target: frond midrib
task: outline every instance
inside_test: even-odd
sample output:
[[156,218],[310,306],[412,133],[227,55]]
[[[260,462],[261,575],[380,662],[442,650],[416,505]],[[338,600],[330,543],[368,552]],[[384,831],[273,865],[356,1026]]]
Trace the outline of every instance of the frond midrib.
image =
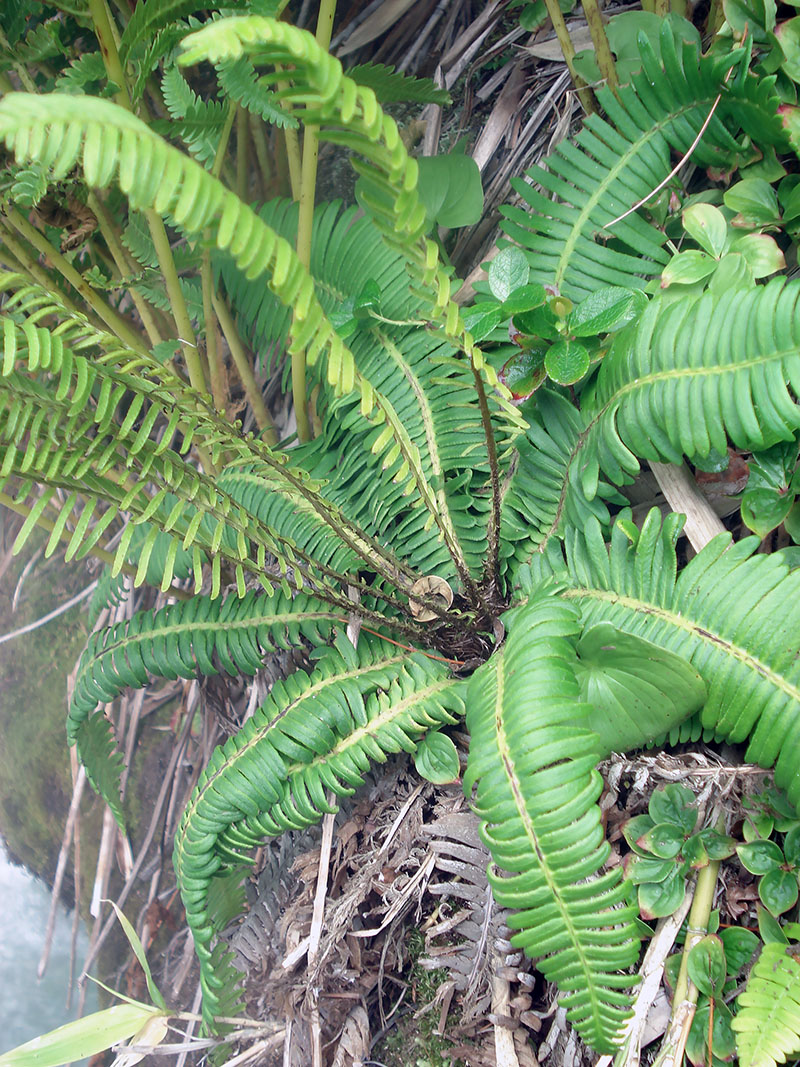
[[182,816],[182,823],[187,824],[195,812],[207,789],[213,786],[216,779],[261,741],[277,723],[289,713],[296,704],[303,702],[337,681],[350,681],[405,662],[409,655],[405,651],[375,663],[350,669],[333,676],[320,675],[312,684],[284,706],[279,714],[259,729],[218,768],[202,781],[200,788],[195,791]]
[[555,283],[560,291],[566,271],[577,241],[583,236],[586,223],[604,195],[616,180],[618,176],[628,165],[631,159],[636,157],[643,146],[647,144],[669,124],[702,106],[705,100],[693,100],[672,112],[661,121],[642,133],[638,140],[632,142],[627,151],[618,157],[616,164],[608,170],[605,180],[598,185],[578,214],[568,236],[562,244],[562,251],[555,274]]
[[[504,707],[505,675],[502,660],[495,672],[496,682],[495,715],[498,749],[521,824],[558,912],[561,921],[569,933],[570,947],[574,952],[583,975],[582,991],[589,993],[592,1006],[591,1017],[595,1019],[602,1017],[602,1003],[597,993],[595,973],[586,957],[583,931],[579,931],[574,925],[570,911],[563,899],[562,892],[539,845],[537,833],[525,804],[524,791],[517,775],[507,738],[503,711]],[[586,944],[591,945],[591,941],[587,936]]]

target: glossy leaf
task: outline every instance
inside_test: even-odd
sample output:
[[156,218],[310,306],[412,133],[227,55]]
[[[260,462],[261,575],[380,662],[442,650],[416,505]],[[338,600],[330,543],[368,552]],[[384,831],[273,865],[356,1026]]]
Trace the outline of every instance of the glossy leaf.
[[798,902],[798,879],[795,873],[778,868],[769,871],[760,878],[758,888],[760,900],[771,914],[777,917],[790,909]]
[[444,784],[458,780],[460,773],[460,765],[458,752],[451,738],[440,731],[430,731],[423,738],[418,745],[414,754],[414,764],[421,777],[435,784]]
[[727,967],[724,946],[720,938],[716,935],[709,934],[702,938],[692,946],[688,959],[688,977],[702,993],[710,997],[716,997],[720,995],[726,979]]
[[737,853],[740,861],[747,870],[756,875],[763,875],[770,871],[777,869],[783,862],[783,854],[775,842],[768,840],[758,840],[737,846]]
[[549,377],[558,384],[565,385],[573,384],[581,379],[589,369],[590,361],[589,351],[577,341],[562,339],[550,346],[545,356],[545,369]]

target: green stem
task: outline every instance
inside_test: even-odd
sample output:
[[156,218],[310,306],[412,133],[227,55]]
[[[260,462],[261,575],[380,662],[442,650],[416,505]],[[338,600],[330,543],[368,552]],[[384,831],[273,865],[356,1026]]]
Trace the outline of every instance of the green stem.
[[2,227],[2,244],[4,251],[11,253],[19,265],[19,269],[45,290],[53,294],[58,301],[69,311],[75,314],[84,314],[48,273],[29,253],[25,246],[12,235],[7,225]]
[[[699,872],[687,925],[686,937],[674,993],[670,1023],[664,1036],[660,1050],[652,1067],[677,1067],[682,1063],[684,1049],[695,1011],[699,992],[688,976],[688,958],[692,949],[708,932],[708,926],[720,864],[719,860],[710,862]],[[715,829],[724,833],[724,814],[720,814],[715,822]]]
[[61,275],[81,296],[87,304],[108,327],[129,347],[136,351],[142,351],[144,347],[141,339],[128,322],[124,319],[99,296],[65,257],[52,246],[43,235],[14,208],[9,205],[6,209],[6,217],[13,227],[32,245],[35,250],[44,256]]
[[257,158],[263,199],[268,199],[269,180],[271,175],[270,157],[267,142],[264,131],[264,122],[256,115],[249,111],[248,115],[251,135]]
[[272,447],[277,443],[277,435],[263,400],[262,394],[255,380],[250,362],[246,354],[231,314],[225,303],[213,292],[212,299],[214,308],[237,370],[263,440]]
[[[160,215],[148,208],[144,213],[153,241],[160,268],[164,278],[175,324],[192,386],[200,392],[206,392],[205,376],[197,348],[194,332],[183,295],[164,223]],[[108,78],[120,87],[115,97],[116,102],[128,110],[132,110],[131,101],[126,78],[119,56],[117,45],[105,0],[87,0]]]
[[217,340],[216,323],[213,303],[214,299],[210,244],[207,243],[202,254],[201,265],[201,281],[205,330],[205,346],[213,399],[215,408],[223,414],[226,412],[228,391]]
[[618,79],[614,59],[610,47],[597,0],[582,0],[582,4],[594,46],[597,64],[602,75],[609,87],[615,90],[618,84]]
[[240,200],[246,203],[249,201],[249,160],[247,111],[240,106],[236,108],[236,192]]
[[[88,204],[97,219],[100,230],[120,274],[124,277],[136,273],[135,266],[119,238],[114,221],[97,194],[90,190],[88,197]],[[163,340],[149,304],[134,287],[129,287],[128,292],[140,317],[151,344],[155,346]]]
[[[318,159],[318,128],[310,125],[305,127],[303,145],[298,224],[297,255],[307,270],[310,265],[312,232]],[[299,351],[292,354],[292,381],[294,405],[300,441],[308,441],[312,437],[307,407],[305,351]],[[325,52],[329,48],[337,0],[321,0],[316,31],[316,41]]]
[[594,102],[586,83],[577,72],[574,67],[575,52],[558,0],[544,0],[546,8],[558,40],[574,85],[583,106],[587,113],[593,113],[595,109]]

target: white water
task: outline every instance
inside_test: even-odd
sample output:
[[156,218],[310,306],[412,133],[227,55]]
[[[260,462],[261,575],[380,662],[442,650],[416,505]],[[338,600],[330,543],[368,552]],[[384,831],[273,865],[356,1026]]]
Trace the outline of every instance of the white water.
[[[23,868],[10,864],[0,838],[0,1054],[75,1018],[65,1007],[69,968],[72,914],[59,906],[49,964],[43,980],[37,980],[37,968],[43,945],[51,895],[46,886]],[[87,939],[82,926],[79,933],[76,966],[80,967],[85,954]],[[86,1011],[96,1010],[95,995],[90,989]]]

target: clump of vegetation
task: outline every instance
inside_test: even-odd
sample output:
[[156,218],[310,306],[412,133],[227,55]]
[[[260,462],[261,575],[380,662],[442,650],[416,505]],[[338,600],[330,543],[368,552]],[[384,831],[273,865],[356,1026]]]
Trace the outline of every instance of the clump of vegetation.
[[[796,548],[761,554],[759,538],[699,538],[692,560],[676,549],[684,517],[654,509],[636,523],[623,491],[646,463],[724,467],[730,447],[755,457],[744,522],[761,534],[782,522],[791,536],[799,412],[800,284],[784,276],[798,179],[793,34],[776,35],[774,13],[723,7],[727,21],[706,51],[693,24],[674,15],[627,43],[624,80],[596,24],[597,65],[607,78],[582,129],[515,184],[520,201],[505,210],[506,244],[475,307],[461,311],[432,227],[454,224],[452,174],[434,166],[438,195],[420,195],[420,170],[378,98],[440,99],[440,90],[382,69],[347,73],[329,52],[325,17],[316,37],[276,18],[283,4],[242,15],[235,3],[201,21],[187,9],[141,2],[119,35],[100,0],[69,16],[95,30],[99,49],[73,61],[54,28],[35,27],[47,62],[34,80],[13,48],[5,77],[0,123],[9,159],[4,178],[0,503],[24,517],[17,548],[40,526],[69,559],[93,553],[108,565],[102,588],[114,599],[120,573],[158,585],[167,602],[92,635],[78,670],[66,728],[93,782],[122,825],[121,761],[103,705],[153,676],[254,675],[268,650],[303,647],[306,665],[275,685],[242,729],[214,752],[183,815],[174,843],[175,874],[200,964],[204,1026],[216,1033],[240,1011],[239,978],[222,932],[255,849],[264,839],[313,824],[361,785],[368,766],[404,750],[433,782],[453,781],[461,767],[447,728],[464,718],[472,742],[463,784],[492,857],[488,880],[522,947],[558,988],[570,1022],[595,1050],[614,1054],[625,1036],[642,936],[632,884],[610,859],[600,816],[598,762],[612,752],[696,737],[747,743],[747,759],[772,768],[792,807],[798,806],[800,582]],[[270,200],[254,211],[227,154],[229,135],[252,115],[284,132],[300,208]],[[298,441],[278,442],[235,323],[264,351],[275,344],[289,356]],[[693,866],[714,883],[716,837],[664,831],[655,819],[639,849],[652,852],[673,889]],[[316,138],[352,151],[361,215],[313,202]],[[86,206],[97,232],[84,262],[54,247],[42,207],[51,189]],[[718,187],[673,188],[675,154],[712,174],[739,174],[727,202]],[[251,430],[233,419],[219,333],[224,334],[252,415]],[[728,972],[709,948],[709,1020]],[[774,1041],[787,1052],[800,1028],[788,1007]],[[744,1011],[738,1052],[745,1067],[758,1063]],[[189,79],[199,64],[218,89],[199,96]],[[785,843],[762,852],[788,873]],[[701,988],[687,947],[685,988]],[[305,128],[304,165],[298,168],[296,127]],[[711,910],[700,892],[693,930]],[[765,969],[755,967],[749,995],[756,997]],[[645,206],[667,186],[668,207]],[[681,230],[701,247],[677,249]]]

